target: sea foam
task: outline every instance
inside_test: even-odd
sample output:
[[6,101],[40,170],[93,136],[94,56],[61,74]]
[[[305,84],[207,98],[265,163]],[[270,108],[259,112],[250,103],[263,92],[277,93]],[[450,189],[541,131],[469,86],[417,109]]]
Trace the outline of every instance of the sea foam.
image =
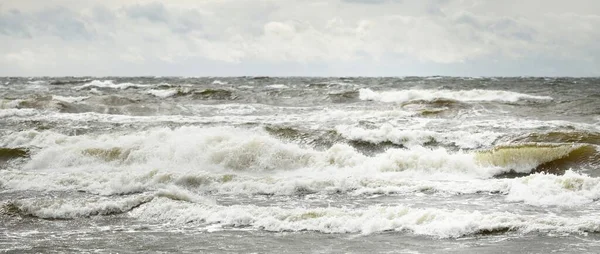
[[485,101],[508,102],[516,102],[520,100],[552,100],[552,97],[546,96],[538,96],[507,91],[495,90],[482,90],[478,89],[468,90],[421,90],[417,89],[390,91],[374,91],[367,88],[359,89],[359,98],[362,100],[386,102],[406,102],[416,100],[432,101],[438,99],[447,99],[466,102]]

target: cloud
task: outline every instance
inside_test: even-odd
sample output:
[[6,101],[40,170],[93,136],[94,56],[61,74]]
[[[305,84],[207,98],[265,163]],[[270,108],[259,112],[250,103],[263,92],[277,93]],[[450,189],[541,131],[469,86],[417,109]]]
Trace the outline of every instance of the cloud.
[[0,33],[11,36],[26,37],[30,37],[29,29],[26,25],[27,18],[18,10],[14,9],[4,12],[0,12]]
[[[479,73],[494,74],[493,66],[519,66],[523,68],[499,68],[498,74],[531,75],[600,75],[600,46],[596,43],[600,38],[600,13],[589,11],[600,5],[594,1],[584,1],[589,8],[568,5],[561,1],[544,1],[542,5],[514,0],[504,2],[469,0],[370,0],[293,1],[289,0],[154,1],[93,1],[91,5],[67,0],[41,2],[25,1],[0,6],[0,75],[173,75],[212,75],[217,72],[232,75],[248,75],[290,73],[297,69],[296,75],[311,75],[315,73],[343,75],[411,75],[418,74],[475,75]],[[181,65],[196,65],[195,72]],[[479,66],[490,66],[491,71],[484,71]],[[563,68],[574,65],[580,68]],[[217,70],[211,66],[222,66]]]
[[35,36],[41,36],[46,35],[53,36],[57,36],[65,40],[82,39],[91,39],[93,36],[93,32],[88,30],[86,26],[81,19],[80,14],[72,11],[64,7],[54,7],[31,13],[24,13],[16,9],[11,9],[7,11],[0,11],[0,32],[6,35],[20,37],[31,38]]
[[128,16],[134,18],[141,18],[146,19],[152,22],[166,22],[168,14],[167,11],[162,3],[154,2],[153,3],[141,4],[143,5],[138,4],[126,7],[125,11]]
[[342,1],[350,3],[367,4],[377,4],[390,3],[399,2],[403,0],[344,0]]

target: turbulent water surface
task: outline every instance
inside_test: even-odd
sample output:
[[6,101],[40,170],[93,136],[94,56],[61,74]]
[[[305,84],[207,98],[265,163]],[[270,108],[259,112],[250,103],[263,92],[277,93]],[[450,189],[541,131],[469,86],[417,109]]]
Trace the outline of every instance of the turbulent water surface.
[[382,78],[286,78],[252,77],[228,78],[95,77],[67,78],[0,78],[0,249],[21,252],[147,252],[151,251],[182,252],[435,253],[527,252],[594,253],[600,249],[600,125],[600,78],[466,78],[428,77]]

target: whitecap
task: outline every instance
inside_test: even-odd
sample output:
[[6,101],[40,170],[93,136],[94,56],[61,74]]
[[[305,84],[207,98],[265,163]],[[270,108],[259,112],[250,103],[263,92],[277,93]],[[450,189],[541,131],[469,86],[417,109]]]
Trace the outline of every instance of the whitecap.
[[360,100],[387,102],[405,102],[417,100],[432,101],[438,99],[447,99],[466,102],[486,101],[509,102],[516,102],[520,100],[552,100],[552,97],[546,96],[539,96],[507,91],[495,90],[482,90],[478,89],[468,90],[420,90],[416,89],[392,91],[382,91],[378,92],[367,88],[359,89],[359,96]]

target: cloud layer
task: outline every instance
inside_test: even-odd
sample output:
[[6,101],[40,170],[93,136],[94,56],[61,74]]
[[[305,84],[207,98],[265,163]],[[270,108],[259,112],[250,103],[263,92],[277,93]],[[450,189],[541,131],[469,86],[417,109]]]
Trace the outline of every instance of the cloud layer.
[[307,0],[303,1],[279,0],[128,1],[88,1],[56,0],[43,2],[31,1],[0,3],[0,75],[180,75],[189,76],[212,75],[364,75],[387,76],[420,75],[505,75],[600,76],[600,3],[596,1],[557,1],[419,0]]

